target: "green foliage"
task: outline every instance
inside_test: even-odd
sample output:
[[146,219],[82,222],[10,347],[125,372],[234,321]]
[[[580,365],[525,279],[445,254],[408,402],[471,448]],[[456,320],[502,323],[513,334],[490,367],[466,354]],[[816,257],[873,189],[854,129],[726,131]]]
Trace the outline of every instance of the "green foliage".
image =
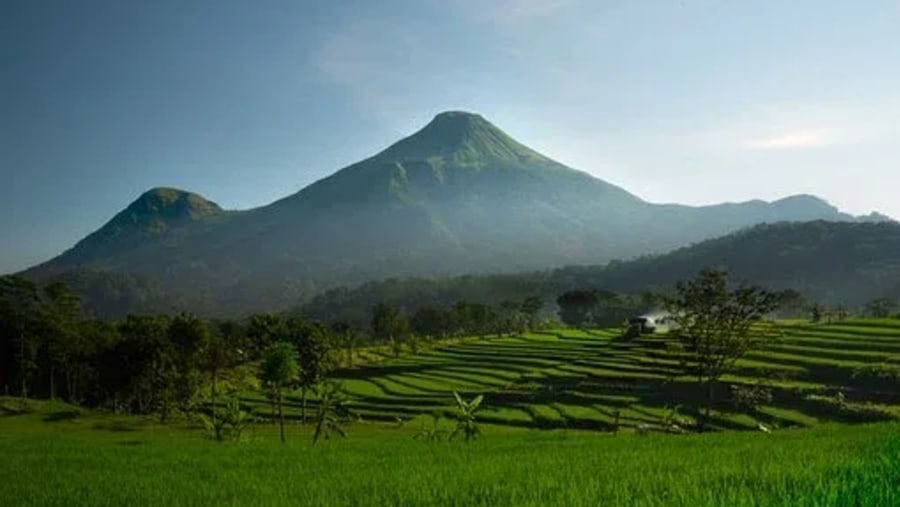
[[822,318],[823,310],[819,304],[814,304],[809,307],[810,317],[810,321],[813,323],[817,323],[821,322]]
[[317,323],[309,322],[297,319],[291,319],[286,323],[288,337],[296,346],[298,354],[299,378],[299,385],[302,391],[302,410],[301,421],[306,422],[306,392],[317,384],[323,381],[326,375],[336,366],[334,358],[331,353],[330,335],[327,328]]
[[409,321],[403,313],[397,308],[381,302],[373,307],[371,328],[375,339],[382,342],[388,342],[392,340],[402,340],[410,331]]
[[263,358],[261,365],[261,377],[262,381],[277,388],[288,386],[295,382],[299,371],[299,367],[296,358],[296,350],[293,344],[285,342],[279,342],[270,346]]
[[197,414],[210,437],[218,441],[227,440],[232,440],[236,441],[241,440],[242,436],[253,420],[251,413],[243,407],[237,397],[231,396],[225,402],[224,407],[213,406],[209,414],[201,413]]
[[875,318],[887,318],[893,314],[897,308],[897,303],[895,300],[888,298],[878,298],[866,303],[865,310],[866,315]]
[[270,346],[264,355],[261,365],[260,376],[262,381],[268,385],[275,398],[277,404],[280,435],[281,441],[285,443],[283,401],[283,390],[293,384],[297,379],[299,368],[296,358],[296,350],[293,344],[285,342],[279,342]]
[[346,437],[346,433],[343,427],[350,419],[350,412],[346,405],[346,399],[342,393],[340,384],[333,382],[326,382],[317,386],[317,393],[319,402],[315,417],[315,428],[312,439],[314,446],[323,436],[327,441],[333,434],[342,437]]
[[758,324],[778,305],[778,296],[757,287],[741,286],[733,289],[729,287],[728,276],[725,272],[706,270],[700,273],[697,278],[677,284],[675,294],[665,299],[665,306],[676,326],[672,332],[681,342],[683,349],[681,358],[687,361],[699,384],[706,392],[705,412],[698,427],[702,431],[709,416],[714,399],[716,384],[721,376],[735,367],[735,363],[751,351],[766,344],[775,337],[770,326]]
[[414,439],[427,441],[432,443],[447,440],[451,437],[451,432],[441,426],[442,414],[435,410],[430,416],[430,425],[424,424],[423,422],[422,428],[413,437]]
[[449,437],[451,440],[459,435],[463,435],[467,444],[481,434],[481,429],[476,420],[476,415],[484,399],[484,395],[478,395],[468,402],[463,399],[455,390],[453,394],[456,405],[456,411],[455,415],[456,421],[456,427]]

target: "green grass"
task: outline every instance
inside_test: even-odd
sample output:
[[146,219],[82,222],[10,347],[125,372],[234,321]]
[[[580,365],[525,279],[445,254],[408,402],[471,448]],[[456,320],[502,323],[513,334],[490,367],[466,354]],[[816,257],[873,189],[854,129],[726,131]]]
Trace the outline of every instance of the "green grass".
[[612,435],[594,432],[519,430],[493,426],[476,442],[429,443],[411,438],[419,426],[415,423],[395,428],[382,425],[352,424],[349,438],[309,445],[309,427],[289,426],[287,445],[280,445],[272,426],[257,427],[246,442],[217,443],[204,439],[199,431],[82,413],[48,423],[47,416],[70,408],[48,408],[33,414],[0,416],[0,493],[4,505],[64,506],[81,505],[374,505],[597,506],[888,506],[900,503],[900,425],[893,423],[848,426],[830,425],[772,433],[730,432],[689,436],[620,434]]

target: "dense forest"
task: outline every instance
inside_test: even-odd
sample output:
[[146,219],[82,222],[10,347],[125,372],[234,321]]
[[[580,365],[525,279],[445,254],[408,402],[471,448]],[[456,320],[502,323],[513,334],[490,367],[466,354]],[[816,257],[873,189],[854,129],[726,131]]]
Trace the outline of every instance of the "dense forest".
[[724,237],[706,241],[660,256],[646,256],[635,260],[594,266],[575,266],[549,271],[504,275],[470,276],[436,279],[397,279],[368,283],[353,289],[344,288],[334,289],[319,295],[300,308],[299,313],[317,318],[365,319],[367,310],[376,302],[383,301],[413,311],[423,306],[451,304],[458,300],[487,303],[512,299],[524,293],[539,298],[549,307],[558,295],[569,290],[592,289],[628,295],[628,306],[645,312],[654,309],[648,294],[666,292],[676,281],[688,278],[702,268],[718,268],[728,270],[736,279],[777,290],[795,290],[809,302],[827,306],[841,305],[862,312],[867,304],[875,300],[896,301],[900,296],[900,224],[889,222],[859,224],[821,221],[817,222],[768,224],[749,228]]

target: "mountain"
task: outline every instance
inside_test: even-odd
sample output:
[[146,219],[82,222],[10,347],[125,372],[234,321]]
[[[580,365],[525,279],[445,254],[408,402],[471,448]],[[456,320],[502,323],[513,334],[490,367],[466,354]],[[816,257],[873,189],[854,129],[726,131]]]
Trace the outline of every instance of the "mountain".
[[700,207],[650,203],[614,185],[551,160],[516,141],[479,115],[462,112],[439,113],[425,128],[365,160],[345,168],[285,198],[263,207],[244,211],[227,211],[199,196],[175,189],[153,189],[64,254],[26,273],[37,278],[60,276],[71,271],[127,275],[131,280],[145,279],[171,300],[201,313],[235,313],[289,306],[333,286],[357,284],[393,276],[446,276],[463,273],[507,272],[603,262],[662,252],[762,222],[857,219],[812,196],[796,196],[771,203],[756,201]]
[[545,311],[555,312],[555,299],[560,293],[575,289],[600,289],[623,294],[639,295],[646,291],[663,292],[671,289],[677,281],[689,279],[705,268],[725,269],[735,279],[777,290],[793,289],[799,291],[810,301],[829,305],[842,304],[853,310],[878,297],[900,300],[900,224],[895,222],[861,223],[814,221],[757,225],[722,237],[709,240],[662,255],[594,266],[566,267],[550,271],[486,276],[467,276],[437,279],[395,279],[368,283],[352,289],[332,289],[317,296],[302,308],[301,313],[320,319],[358,322],[366,326],[368,313],[374,304],[381,301],[402,308],[411,313],[428,305],[448,307],[459,300],[494,305],[504,301],[520,301],[529,296],[540,296],[545,302]]
[[172,231],[201,220],[222,215],[226,212],[215,203],[207,200],[196,194],[176,189],[160,187],[146,192],[102,227],[79,242],[70,250],[60,256],[54,263],[63,266],[85,263],[89,264],[103,258],[114,258],[123,251],[139,247],[143,244],[165,236]]

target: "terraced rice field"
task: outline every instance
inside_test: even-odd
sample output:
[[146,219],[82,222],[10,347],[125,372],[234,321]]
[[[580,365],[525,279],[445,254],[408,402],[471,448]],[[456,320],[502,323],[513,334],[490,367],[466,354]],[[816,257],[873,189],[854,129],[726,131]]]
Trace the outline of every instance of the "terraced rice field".
[[[491,424],[533,428],[571,428],[607,431],[641,425],[660,427],[662,418],[677,406],[680,418],[692,420],[698,388],[667,351],[666,335],[650,335],[628,343],[618,339],[619,330],[583,331],[563,330],[442,345],[366,367],[341,370],[335,375],[349,395],[352,409],[364,420],[399,423],[452,408],[452,390],[468,395],[485,394],[485,408],[480,419]],[[896,379],[860,377],[857,373],[862,366],[900,367],[900,320],[858,320],[837,324],[781,323],[782,338],[764,350],[755,351],[738,363],[734,373],[723,378],[712,426],[721,429],[756,429],[759,421],[771,427],[807,426],[826,421],[847,422],[876,421],[900,417],[900,388]],[[729,387],[736,384],[762,385],[772,390],[772,401],[750,411],[736,407],[730,398]],[[290,399],[292,409],[298,408],[298,400]]]

